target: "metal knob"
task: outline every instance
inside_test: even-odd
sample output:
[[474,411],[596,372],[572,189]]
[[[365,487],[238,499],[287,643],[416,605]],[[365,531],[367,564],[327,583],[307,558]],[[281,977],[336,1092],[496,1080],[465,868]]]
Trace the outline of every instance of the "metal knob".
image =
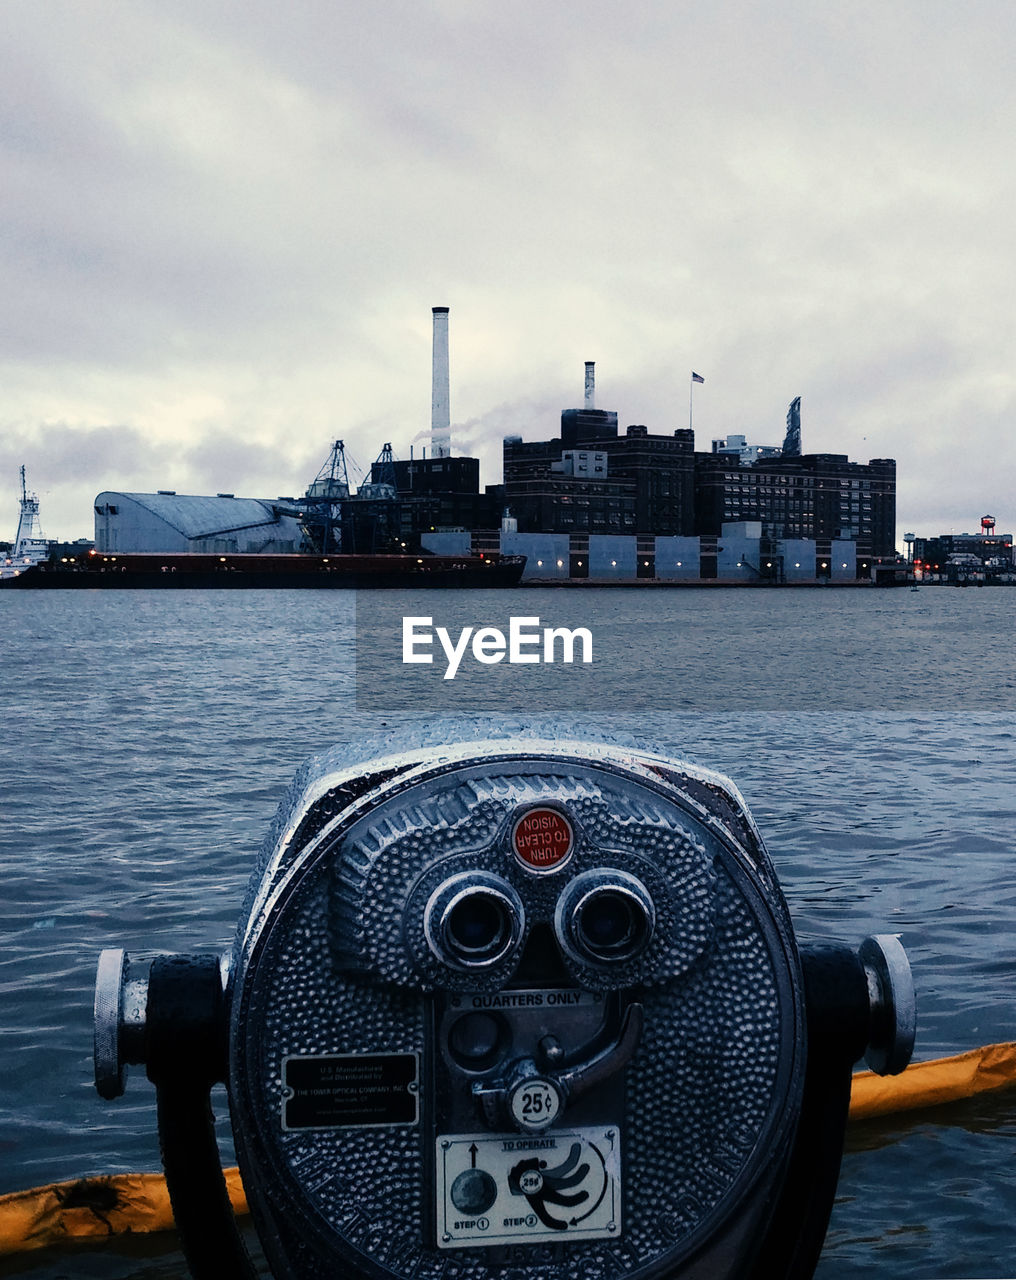
[[102,1098],[111,1099],[121,1096],[125,1092],[127,1064],[120,1057],[120,1031],[123,1007],[123,991],[128,969],[128,959],[124,949],[105,949],[100,954],[97,970],[94,1003],[94,1030],[93,1047],[96,1090]]
[[101,1098],[112,1099],[122,1096],[125,1091],[128,1065],[144,1062],[144,1038],[147,997],[147,976],[140,978],[131,977],[131,959],[122,948],[103,950],[100,954],[97,970],[93,1017],[93,1050],[96,1088]]
[[863,941],[858,952],[868,983],[870,1014],[870,1036],[864,1059],[871,1070],[880,1075],[895,1075],[903,1071],[911,1060],[916,1034],[916,994],[910,965],[898,935],[872,935]]

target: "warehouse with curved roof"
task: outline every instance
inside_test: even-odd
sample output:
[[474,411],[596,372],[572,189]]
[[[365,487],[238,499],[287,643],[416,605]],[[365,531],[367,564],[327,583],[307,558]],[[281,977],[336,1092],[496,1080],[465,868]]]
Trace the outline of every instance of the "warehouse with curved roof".
[[301,549],[302,531],[298,511],[284,501],[235,497],[224,493],[215,496],[181,495],[168,490],[153,494],[104,491],[95,498],[95,547],[98,552],[190,552],[212,554],[295,553]]

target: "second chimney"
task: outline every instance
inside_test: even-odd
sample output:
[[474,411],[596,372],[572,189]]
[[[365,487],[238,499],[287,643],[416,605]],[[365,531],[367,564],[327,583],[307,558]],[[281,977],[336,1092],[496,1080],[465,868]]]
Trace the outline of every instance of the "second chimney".
[[432,457],[450,457],[450,386],[448,330],[449,307],[433,307],[432,427],[431,432]]
[[587,411],[595,408],[595,363],[591,361],[585,361],[585,384],[584,407]]

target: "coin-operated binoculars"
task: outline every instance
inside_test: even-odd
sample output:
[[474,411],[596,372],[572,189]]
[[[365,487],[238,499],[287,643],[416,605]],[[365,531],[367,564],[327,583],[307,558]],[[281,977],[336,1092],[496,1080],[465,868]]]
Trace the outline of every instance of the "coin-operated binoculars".
[[770,860],[741,796],[726,778],[628,744],[482,733],[454,741],[437,728],[372,757],[339,748],[310,761],[293,785],[256,866],[230,955],[158,958],[145,976],[121,950],[102,953],[96,997],[96,1080],[104,1098],[122,1093],[127,1062],[144,1062],[157,1088],[163,1158],[185,1251],[195,1277],[252,1276],[224,1191],[207,1100],[212,1083],[226,1081],[240,1171],[263,1248],[275,1276],[303,1280],[337,1276],[392,1280],[594,1280],[809,1276],[819,1255],[837,1181],[853,1063],[862,1056],[879,1072],[902,1071],[912,1051],[915,1011],[908,963],[895,937],[868,938],[857,953],[843,945],[799,949]]

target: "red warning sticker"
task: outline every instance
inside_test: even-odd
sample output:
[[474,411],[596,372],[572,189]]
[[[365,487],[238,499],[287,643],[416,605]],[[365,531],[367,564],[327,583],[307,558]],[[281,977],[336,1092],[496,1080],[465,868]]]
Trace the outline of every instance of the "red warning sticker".
[[515,854],[521,863],[530,869],[538,871],[547,871],[556,869],[567,859],[573,849],[574,837],[572,826],[564,815],[557,810],[546,807],[539,807],[527,811],[515,823],[512,833],[512,842]]

